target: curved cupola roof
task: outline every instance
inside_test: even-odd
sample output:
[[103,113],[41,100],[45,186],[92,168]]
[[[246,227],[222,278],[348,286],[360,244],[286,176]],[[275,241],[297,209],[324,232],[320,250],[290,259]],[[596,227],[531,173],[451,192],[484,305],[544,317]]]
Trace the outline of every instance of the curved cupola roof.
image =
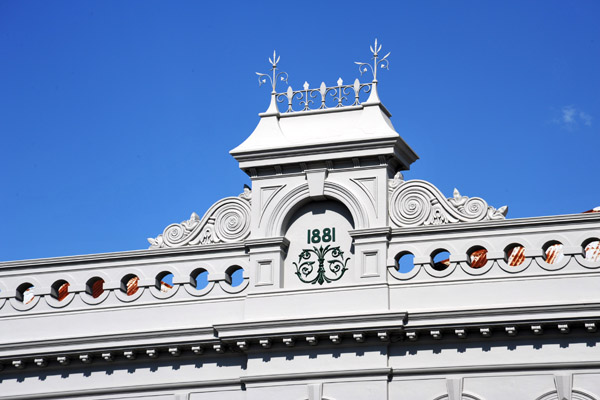
[[373,79],[369,82],[360,82],[358,78],[346,85],[340,77],[333,87],[323,83],[318,87],[312,89],[306,81],[301,89],[295,91],[290,85],[285,92],[277,92],[277,82],[288,82],[288,74],[278,70],[279,57],[274,51],[273,58],[269,58],[271,69],[269,74],[257,73],[260,84],[270,84],[272,90],[270,104],[266,112],[259,114],[261,118],[256,128],[244,142],[230,152],[240,163],[240,167],[245,170],[262,166],[314,161],[318,159],[334,159],[381,156],[392,156],[398,165],[397,169],[405,170],[419,157],[404,141],[396,131],[390,120],[391,115],[379,99],[377,73],[378,69],[388,69],[390,52],[381,58],[381,45],[376,42],[371,48],[373,54],[371,63],[356,62],[361,73],[372,73]]

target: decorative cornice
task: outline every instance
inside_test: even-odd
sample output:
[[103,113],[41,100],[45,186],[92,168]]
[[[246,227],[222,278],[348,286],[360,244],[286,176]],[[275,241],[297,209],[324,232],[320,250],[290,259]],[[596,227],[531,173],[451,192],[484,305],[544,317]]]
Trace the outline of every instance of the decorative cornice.
[[392,371],[392,367],[387,367],[385,368],[378,368],[360,369],[336,371],[327,371],[281,374],[257,375],[249,375],[241,377],[241,382],[248,383],[269,382],[274,381],[303,379],[319,379],[351,377],[369,377],[380,376],[387,380]]
[[[194,345],[212,348],[216,343],[238,348],[243,340],[242,351],[252,344],[267,348],[261,341],[267,339],[273,342],[285,343],[285,338],[326,338],[324,342],[339,343],[344,339],[362,343],[368,336],[383,340],[395,336],[411,341],[425,338],[430,336],[434,339],[451,337],[460,338],[479,336],[483,338],[508,337],[519,335],[560,334],[596,332],[600,318],[600,303],[574,305],[570,304],[532,307],[509,307],[505,308],[411,313],[402,312],[367,314],[266,321],[260,320],[228,324],[220,324],[199,328],[181,329],[157,332],[136,332],[59,341],[55,340],[39,342],[15,343],[0,346],[0,353],[6,365],[6,357],[21,358],[51,357],[57,355],[86,353],[117,352],[129,350],[139,352],[146,348],[165,349],[182,346],[191,351]],[[48,352],[49,347],[60,349]]]
[[490,373],[501,371],[504,373],[511,372],[515,372],[516,374],[523,375],[523,371],[567,370],[592,369],[596,369],[600,368],[600,361],[593,362],[587,361],[585,363],[579,362],[567,362],[554,361],[550,362],[536,362],[512,364],[514,363],[497,364],[453,365],[445,367],[424,367],[402,368],[393,368],[392,375],[396,376],[407,375],[442,375],[475,372],[479,374]]
[[350,230],[349,233],[352,238],[356,240],[368,240],[366,241],[375,240],[389,240],[391,233],[391,227],[380,227],[378,228],[371,228]]
[[596,304],[592,307],[580,305],[580,312],[572,306],[545,307],[533,307],[517,309],[487,310],[487,315],[497,314],[498,318],[479,319],[476,310],[466,311],[409,314],[403,313],[367,314],[278,321],[255,321],[233,324],[222,324],[204,328],[170,332],[152,333],[148,332],[113,335],[109,337],[84,339],[62,344],[52,343],[57,350],[47,351],[47,343],[29,343],[20,347],[11,343],[12,354],[6,354],[0,357],[0,362],[5,371],[11,368],[50,368],[70,364],[74,366],[89,363],[142,362],[159,357],[181,357],[185,358],[208,355],[212,357],[227,353],[244,353],[250,349],[279,350],[289,347],[307,348],[318,345],[327,346],[347,345],[358,346],[363,344],[371,346],[375,343],[392,343],[401,341],[406,345],[417,341],[434,342],[440,340],[478,342],[484,341],[530,339],[542,335],[561,337],[565,335],[588,335],[596,332],[600,318],[600,305]]
[[533,320],[544,323],[557,323],[561,321],[576,321],[593,320],[600,316],[600,303],[583,303],[581,304],[558,304],[539,306],[500,307],[484,309],[480,308],[457,310],[443,310],[432,312],[420,312],[410,313],[407,327],[411,328],[458,324],[466,325],[483,323],[490,324],[521,323],[527,323]]
[[242,380],[238,379],[225,379],[203,380],[198,380],[174,383],[154,383],[134,384],[126,386],[114,387],[106,387],[93,389],[77,390],[64,390],[41,393],[37,393],[30,395],[19,395],[3,396],[0,393],[0,400],[31,400],[64,398],[77,398],[81,396],[94,396],[116,394],[120,395],[127,393],[146,392],[156,390],[161,390],[159,391],[201,388],[218,386],[221,388],[229,386],[239,386]]
[[170,256],[177,257],[195,254],[239,251],[244,252],[245,246],[243,242],[237,243],[221,243],[209,244],[202,246],[193,246],[177,248],[166,248],[137,250],[118,252],[58,257],[10,261],[0,262],[0,270],[4,270],[56,266],[64,266],[78,264],[106,262],[111,263],[128,260],[151,259]]
[[392,228],[392,236],[401,236],[418,234],[423,233],[440,233],[444,234],[455,231],[482,230],[480,229],[491,230],[513,228],[523,228],[527,227],[536,228],[569,223],[577,224],[581,223],[600,222],[600,213],[590,213],[588,214],[570,214],[551,216],[533,217],[470,222],[466,222],[459,224],[433,225],[425,226],[412,226],[396,228]]
[[214,325],[220,339],[227,340],[233,340],[239,337],[251,338],[263,336],[278,337],[293,335],[303,336],[303,335],[333,332],[372,331],[380,331],[388,329],[402,329],[407,317],[407,313],[387,313],[383,314],[353,315],[343,316],[267,321],[255,321],[231,324]]
[[[243,241],[239,243],[218,243],[201,246],[193,246],[177,248],[170,248],[150,249],[83,255],[7,261],[0,262],[0,270],[20,269],[24,268],[58,266],[77,264],[104,262],[114,262],[122,260],[143,259],[151,259],[166,256],[183,256],[200,253],[209,253],[239,251],[244,251],[245,245]],[[569,223],[577,224],[594,223],[600,222],[600,213],[577,214],[535,217],[475,222],[467,222],[459,224],[451,224],[435,226],[424,226],[392,228],[392,237],[420,234],[438,233],[443,234],[455,231],[474,231],[483,229],[490,230],[531,227],[532,228],[547,227]]]
[[[432,343],[442,340],[453,342],[461,342],[502,341],[523,339],[528,340],[541,335],[557,337],[575,332],[589,334],[596,332],[597,326],[595,322],[576,321],[557,323],[529,321],[528,323],[493,325],[486,324],[433,327],[414,329],[404,329],[400,326],[377,329],[363,329],[347,330],[336,328],[320,331],[310,331],[287,333],[276,335],[220,338],[216,340],[191,342],[182,340],[166,343],[112,347],[99,347],[83,349],[76,351],[61,351],[2,357],[0,363],[6,373],[12,368],[55,368],[80,367],[85,364],[108,363],[145,363],[152,359],[160,357],[188,359],[196,357],[212,357],[229,354],[242,354],[251,349],[265,351],[272,349],[279,351],[288,347],[308,348],[319,345],[330,347],[345,343],[355,346],[365,345],[371,347],[376,343],[386,345],[390,343],[401,342],[408,347],[412,342],[421,341]],[[436,373],[431,368],[425,368],[423,373]],[[408,372],[419,373],[418,368],[405,370]]]
[[89,337],[58,339],[30,342],[22,344],[16,343],[0,344],[0,353],[4,358],[8,352],[20,351],[19,355],[25,357],[32,357],[36,355],[53,354],[46,348],[51,347],[61,347],[60,354],[87,352],[95,352],[107,350],[124,349],[134,347],[151,347],[172,345],[174,343],[210,343],[219,341],[213,327],[205,327],[201,328],[169,330],[158,332],[132,332],[110,335],[101,335]]
[[[255,149],[239,151],[234,149],[230,152],[240,163],[261,160],[263,161],[287,158],[299,155],[305,156],[315,154],[329,153],[337,158],[351,158],[357,156],[346,153],[355,150],[368,154],[368,150],[374,150],[372,156],[377,156],[381,154],[381,149],[386,149],[386,154],[393,154],[397,142],[403,140],[399,137],[382,136],[366,139],[361,138],[357,139],[348,140],[342,143],[336,142],[331,142],[307,144],[298,144],[286,146],[282,148],[269,148],[254,150]],[[414,158],[413,161],[419,158],[413,153]]]
[[282,236],[277,237],[263,238],[249,239],[245,241],[245,245],[249,248],[251,252],[254,250],[261,248],[266,248],[279,247],[285,251],[290,246],[290,241],[286,238]]

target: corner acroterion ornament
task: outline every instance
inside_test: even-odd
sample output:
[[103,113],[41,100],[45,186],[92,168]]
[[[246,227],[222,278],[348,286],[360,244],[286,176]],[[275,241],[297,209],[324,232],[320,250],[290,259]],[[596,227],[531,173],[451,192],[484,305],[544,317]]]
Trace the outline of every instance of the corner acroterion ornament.
[[379,59],[379,52],[381,51],[382,45],[377,43],[379,42],[375,38],[374,46],[370,46],[370,49],[373,54],[372,61],[373,59],[373,64],[361,62],[354,62],[359,66],[359,70],[362,76],[365,72],[372,71],[373,77],[371,93],[366,103],[380,103],[380,101],[377,90],[377,82],[378,84],[377,76],[378,66],[382,69],[389,69],[389,62],[388,57],[392,52],[388,52],[383,58]]
[[277,81],[280,80],[287,83],[288,78],[288,74],[282,71],[277,73],[277,65],[281,57],[277,55],[275,49],[272,58],[269,58],[269,62],[271,63],[271,74],[267,74],[256,72],[259,82],[259,86],[266,84],[268,79],[270,83],[272,88],[271,97],[271,101],[269,107],[266,112],[267,114],[274,113],[278,112],[276,97],[277,94],[276,89]]

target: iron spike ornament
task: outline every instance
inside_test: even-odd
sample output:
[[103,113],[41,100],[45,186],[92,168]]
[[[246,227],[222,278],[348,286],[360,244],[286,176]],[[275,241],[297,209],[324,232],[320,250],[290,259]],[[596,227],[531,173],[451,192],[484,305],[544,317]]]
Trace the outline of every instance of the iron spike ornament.
[[288,79],[288,74],[282,71],[277,73],[278,68],[276,67],[280,60],[280,56],[277,55],[275,49],[272,58],[268,58],[271,65],[271,75],[257,72],[255,73],[258,75],[259,87],[267,83],[267,79],[270,81],[272,90],[271,95],[271,99],[269,107],[266,112],[266,114],[275,114],[279,113],[276,100],[277,94],[276,89],[277,81],[280,80],[287,83]]
[[259,87],[267,83],[267,79],[270,81],[272,89],[272,94],[276,94],[276,89],[277,81],[280,80],[287,83],[288,79],[288,73],[281,71],[282,72],[277,72],[278,69],[277,66],[280,60],[280,56],[277,55],[274,49],[273,57],[268,59],[271,65],[271,75],[257,72],[255,73],[258,75]]
[[[331,245],[321,246],[319,247],[313,246],[313,249],[303,249],[299,255],[298,262],[293,263],[296,269],[295,273],[303,283],[323,285],[325,283],[330,283],[341,279],[347,269],[347,264],[350,258],[344,258],[344,252],[340,250],[339,246],[332,247]],[[318,261],[318,266],[315,272],[314,265]],[[328,262],[328,269],[325,268],[325,262]],[[310,259],[316,255],[316,261]]]
[[355,62],[359,67],[359,71],[362,75],[369,70],[373,73],[373,82],[377,82],[377,75],[378,65],[381,69],[385,69],[389,70],[389,60],[387,59],[391,52],[388,52],[383,58],[379,59],[379,53],[381,50],[382,46],[380,43],[378,46],[378,41],[376,38],[375,41],[374,46],[370,46],[370,49],[373,55],[372,60],[373,60],[373,64],[361,62]]
[[377,38],[375,41],[374,46],[370,46],[370,49],[373,54],[372,61],[373,59],[373,64],[360,62],[354,62],[359,66],[359,70],[361,74],[361,76],[370,69],[373,75],[373,78],[370,96],[369,97],[366,102],[366,104],[380,104],[381,102],[378,95],[377,86],[378,81],[377,76],[378,66],[382,69],[389,69],[389,62],[388,58],[391,53],[392,52],[388,52],[383,58],[379,59],[379,52],[381,51],[382,45],[378,43]]

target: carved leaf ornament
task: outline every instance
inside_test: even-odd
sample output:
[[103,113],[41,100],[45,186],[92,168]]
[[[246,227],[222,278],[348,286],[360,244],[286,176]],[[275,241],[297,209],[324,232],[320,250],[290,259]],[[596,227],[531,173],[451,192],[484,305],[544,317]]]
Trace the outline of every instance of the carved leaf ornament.
[[445,198],[441,192],[435,186],[428,182],[420,180],[403,181],[400,174],[395,179],[390,181],[390,219],[397,227],[410,227],[426,225],[438,225],[462,222],[474,222],[486,220],[498,220],[505,219],[508,209],[507,205],[497,209],[488,205],[484,200],[478,197],[469,197],[460,195],[459,191],[455,188],[453,198]]
[[155,238],[147,238],[152,248],[162,248],[219,243],[230,243],[244,240],[250,234],[250,208],[251,190],[246,187],[243,193],[236,197],[225,198],[215,203],[206,213],[202,219],[195,213],[192,213],[189,220],[176,224],[169,225],[162,234]]

